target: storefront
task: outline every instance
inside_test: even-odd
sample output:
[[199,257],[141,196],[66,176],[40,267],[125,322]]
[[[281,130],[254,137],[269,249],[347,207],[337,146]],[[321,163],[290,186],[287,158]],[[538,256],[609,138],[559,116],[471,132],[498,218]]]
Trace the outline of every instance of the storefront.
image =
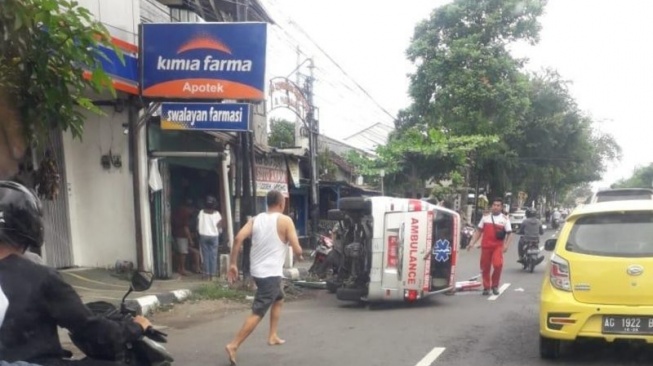
[[228,187],[224,187],[224,182],[232,179],[223,179],[224,171],[222,162],[227,141],[221,141],[206,133],[198,131],[173,131],[161,130],[160,126],[154,118],[148,129],[148,148],[150,157],[150,187],[152,192],[150,198],[153,241],[154,269],[157,278],[170,278],[173,272],[172,255],[174,239],[172,235],[173,214],[187,199],[192,201],[195,212],[203,208],[203,203],[208,195],[218,198],[221,213],[225,216],[226,199],[232,200],[231,194],[224,193],[233,191]]

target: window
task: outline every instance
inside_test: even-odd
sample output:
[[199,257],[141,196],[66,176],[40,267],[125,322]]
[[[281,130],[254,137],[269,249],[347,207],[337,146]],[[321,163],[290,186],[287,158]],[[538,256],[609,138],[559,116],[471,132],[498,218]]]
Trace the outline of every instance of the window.
[[592,215],[580,218],[575,222],[566,245],[566,250],[574,252],[602,256],[629,257],[642,257],[653,256],[653,212],[618,212]]
[[599,192],[597,195],[597,202],[621,201],[626,200],[645,200],[653,198],[653,192],[645,190],[619,190],[617,191],[611,191]]

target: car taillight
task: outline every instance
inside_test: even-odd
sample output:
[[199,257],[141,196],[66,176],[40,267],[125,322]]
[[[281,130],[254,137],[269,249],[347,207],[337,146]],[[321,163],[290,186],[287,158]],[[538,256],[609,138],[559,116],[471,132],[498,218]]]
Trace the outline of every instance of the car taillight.
[[571,291],[570,274],[568,261],[561,257],[554,254],[551,258],[550,281],[553,287],[560,290],[565,291]]

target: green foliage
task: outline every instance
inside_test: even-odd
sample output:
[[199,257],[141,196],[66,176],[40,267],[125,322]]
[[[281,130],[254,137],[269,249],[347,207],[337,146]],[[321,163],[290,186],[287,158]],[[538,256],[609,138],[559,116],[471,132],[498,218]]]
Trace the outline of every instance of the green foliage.
[[639,167],[635,169],[631,177],[619,181],[613,184],[611,188],[653,188],[653,162],[647,166],[643,167]]
[[519,71],[523,62],[512,57],[506,47],[511,41],[524,40],[533,43],[537,41],[540,27],[537,18],[543,11],[545,1],[533,0],[458,0],[434,10],[429,19],[417,25],[412,42],[407,52],[409,59],[417,65],[417,71],[411,77],[410,93],[414,101],[413,111],[421,122],[431,126],[441,126],[455,134],[494,134],[510,130],[528,105],[528,99],[524,97],[527,86],[526,80]]
[[289,121],[280,119],[276,119],[272,118],[270,122],[270,133],[268,141],[268,145],[274,147],[283,148],[295,146],[295,124]]
[[[428,19],[418,24],[407,52],[408,57],[417,67],[411,78],[410,93],[414,103],[398,114],[397,130],[386,147],[380,148],[378,152],[389,171],[407,173],[416,188],[422,178],[431,180],[450,179],[454,172],[461,176],[463,168],[470,168],[465,177],[473,182],[480,180],[482,185],[490,184],[489,194],[499,196],[508,191],[527,190],[530,199],[564,193],[584,182],[597,180],[605,170],[607,161],[620,158],[620,148],[610,135],[600,133],[592,119],[580,112],[565,83],[555,72],[547,71],[541,75],[530,75],[523,71],[524,60],[514,58],[509,51],[510,44],[519,41],[537,44],[541,25],[538,19],[544,11],[546,0],[456,0],[434,10]],[[450,188],[436,187],[440,194]]]
[[[0,0],[0,28],[4,37],[0,42],[0,88],[5,90],[18,110],[28,140],[36,143],[43,142],[50,129],[71,130],[73,137],[81,138],[83,132],[84,110],[101,113],[86,95],[90,89],[98,93],[108,90],[115,94],[111,81],[99,62],[100,57],[107,57],[96,47],[100,44],[112,47],[108,31],[99,22],[95,21],[87,8],[79,7],[77,1],[61,0]],[[89,80],[82,76],[85,70],[92,72]]]
[[325,150],[318,152],[317,157],[318,175],[319,179],[332,180],[336,179],[337,166],[332,159],[332,153],[329,149],[325,149]]
[[519,160],[513,175],[513,185],[526,190],[535,198],[548,193],[557,192],[561,194],[587,182],[599,180],[607,168],[607,162],[619,158],[621,151],[612,136],[600,132],[596,127],[594,121],[579,110],[567,88],[568,82],[562,80],[556,72],[548,70],[542,74],[531,76],[529,94],[530,108],[508,141]]
[[193,300],[214,300],[225,299],[237,301],[245,301],[247,296],[252,296],[254,292],[241,288],[233,288],[223,283],[213,283],[202,285],[193,292]]
[[572,207],[576,206],[576,201],[580,200],[584,201],[594,193],[589,183],[584,183],[575,187],[569,191],[566,195],[564,201],[563,199],[563,204],[567,207]]
[[380,178],[381,170],[383,169],[384,165],[381,159],[371,157],[354,150],[351,150],[344,154],[343,153],[343,158],[348,164],[354,168],[354,174],[363,176],[363,179],[366,184],[373,187],[379,188],[381,183]]

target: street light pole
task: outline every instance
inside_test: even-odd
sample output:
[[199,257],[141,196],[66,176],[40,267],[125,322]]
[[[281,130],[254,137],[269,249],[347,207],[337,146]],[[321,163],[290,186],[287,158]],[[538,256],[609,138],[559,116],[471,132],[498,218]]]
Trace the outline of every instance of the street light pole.
[[319,204],[318,173],[318,166],[317,157],[319,126],[315,114],[315,108],[313,102],[313,88],[314,76],[313,72],[314,68],[313,59],[308,59],[310,74],[307,78],[305,85],[305,95],[307,99],[308,107],[308,111],[306,119],[309,135],[310,172],[311,198],[310,212],[311,214],[311,231],[310,242],[313,249],[317,246],[316,236],[318,232],[319,220]]

